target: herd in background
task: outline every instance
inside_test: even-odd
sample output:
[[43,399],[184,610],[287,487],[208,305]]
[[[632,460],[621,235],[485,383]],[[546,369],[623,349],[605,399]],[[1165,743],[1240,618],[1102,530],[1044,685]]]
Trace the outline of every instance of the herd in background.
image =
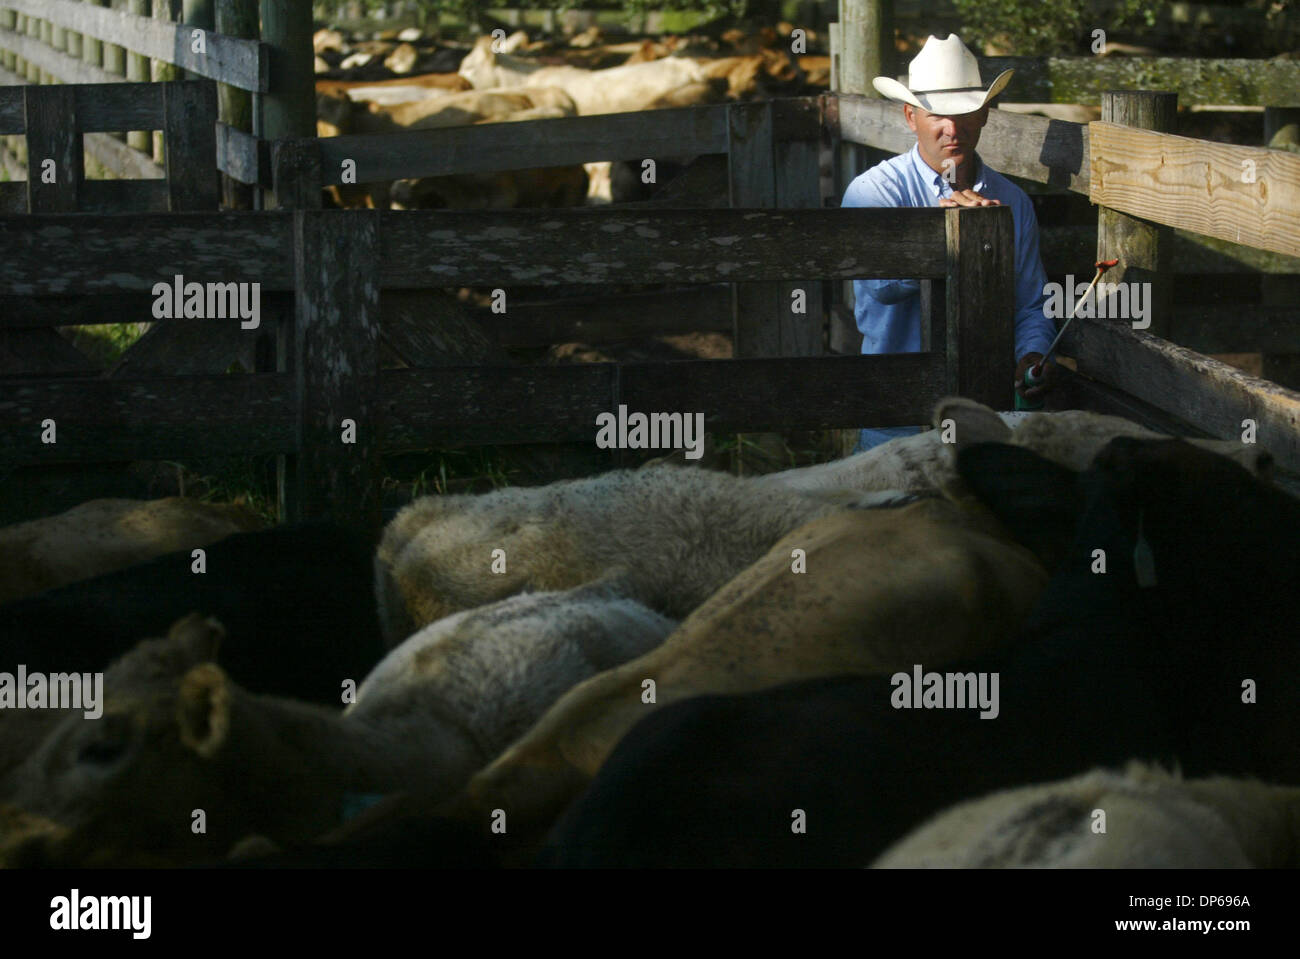
[[[397,514],[375,545],[327,522],[260,529],[236,508],[176,501],[104,501],[0,530],[0,671],[104,671],[105,704],[98,720],[73,709],[6,710],[0,721],[0,864],[55,865],[1050,866],[1294,866],[1300,853],[1300,645],[1300,502],[1269,484],[1271,458],[1255,445],[1166,439],[1119,418],[1077,412],[1004,416],[953,397],[935,407],[934,429],[835,462],[752,478],[662,463],[539,487],[418,498]],[[968,708],[895,708],[893,674],[915,668],[1000,677],[996,716]],[[206,573],[192,572],[196,547],[204,550]]]
[[[418,30],[403,31],[395,41],[347,41],[340,32],[326,28],[315,33],[318,136],[375,134],[527,120],[627,112],[824,92],[829,82],[829,57],[791,54],[790,24],[748,35],[734,29],[717,38],[673,36],[622,43],[604,43],[596,27],[563,43],[531,42],[522,30],[504,38],[483,35],[467,50],[422,39]],[[434,177],[328,188],[333,202],[343,207],[493,209],[524,207],[565,207],[643,200],[653,192],[640,180],[640,167],[629,163],[603,161],[568,167]],[[692,157],[659,158],[659,184],[696,158]]]

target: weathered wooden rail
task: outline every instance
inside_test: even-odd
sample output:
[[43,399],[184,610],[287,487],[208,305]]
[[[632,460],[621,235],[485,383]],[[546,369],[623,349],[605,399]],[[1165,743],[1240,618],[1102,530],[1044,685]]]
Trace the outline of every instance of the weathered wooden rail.
[[[626,405],[632,410],[703,412],[707,429],[824,428],[923,421],[937,398],[955,391],[1001,407],[1011,400],[1004,365],[1011,349],[1008,307],[1013,281],[1011,221],[1009,210],[890,210],[796,211],[519,211],[504,213],[334,211],[106,216],[84,214],[0,217],[0,296],[140,294],[178,274],[196,282],[259,283],[264,291],[294,291],[293,335],[279,373],[130,380],[13,380],[0,382],[0,466],[184,456],[225,452],[289,454],[283,501],[286,517],[329,515],[373,529],[377,522],[380,449],[459,443],[594,439],[596,415]],[[648,274],[673,283],[710,283],[760,277],[765,281],[915,275],[941,281],[949,294],[928,313],[928,352],[894,356],[778,358],[584,366],[379,370],[379,292],[447,283],[619,283]],[[42,423],[56,423],[58,443],[41,442]],[[345,418],[356,424],[355,444],[340,441]]]

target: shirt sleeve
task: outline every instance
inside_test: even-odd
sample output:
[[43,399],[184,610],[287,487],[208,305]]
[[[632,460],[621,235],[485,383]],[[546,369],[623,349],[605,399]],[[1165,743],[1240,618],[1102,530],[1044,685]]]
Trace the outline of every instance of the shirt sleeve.
[[[905,206],[894,184],[885,179],[864,175],[854,179],[847,188],[841,204],[842,208],[900,207]],[[880,303],[893,304],[919,294],[920,284],[917,279],[877,279],[855,281],[855,296],[861,291]]]
[[1032,203],[1026,195],[1020,205],[1016,222],[1015,250],[1016,262],[1016,312],[1014,324],[1015,349],[1014,353],[1017,364],[1028,353],[1045,353],[1057,331],[1055,322],[1045,315],[1044,308],[1047,299],[1045,270],[1041,258],[1038,227]]

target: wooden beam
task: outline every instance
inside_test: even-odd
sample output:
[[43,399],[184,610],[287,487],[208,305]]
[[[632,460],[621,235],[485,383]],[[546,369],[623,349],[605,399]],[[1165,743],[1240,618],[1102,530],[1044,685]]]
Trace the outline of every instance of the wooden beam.
[[[246,39],[256,39],[260,30],[258,0],[217,0],[215,15],[216,30],[223,35]],[[250,93],[228,84],[218,84],[218,118],[225,128],[252,136],[252,97]],[[222,181],[223,207],[230,209],[253,209],[253,191],[250,184],[258,181],[242,179],[233,172]],[[225,156],[228,149],[219,137],[220,156]]]
[[[292,376],[278,374],[172,377],[136,380],[78,379],[0,382],[0,447],[14,466],[56,463],[244,455],[279,452],[293,448],[294,426]],[[49,417],[57,423],[57,444],[40,442],[41,422]]]
[[[1283,151],[1215,143],[1125,127],[1111,123],[1090,123],[1092,181],[1090,200],[1156,222],[1293,256],[1300,256],[1300,157]],[[1245,182],[1252,165],[1254,181]]]
[[[1172,276],[1170,272],[1172,233],[1168,227],[1148,222],[1099,201],[1096,255],[1096,261],[1118,259],[1118,266],[1107,273],[1102,281],[1117,287],[1122,283],[1136,290],[1139,283],[1149,294],[1147,301],[1149,333],[1166,337],[1172,304]],[[1171,131],[1176,121],[1177,93],[1141,91],[1108,91],[1103,94],[1102,117],[1111,126],[1162,132]],[[1114,150],[1095,142],[1089,158],[1099,193],[1103,177],[1115,180]],[[1159,165],[1159,171],[1149,184],[1155,197],[1157,182],[1162,206],[1169,184],[1164,179],[1164,160],[1153,155],[1142,159]],[[1101,305],[1104,297],[1099,286],[1095,301]]]
[[37,82],[29,75],[33,70],[43,70],[66,83],[100,83],[125,82],[125,77],[118,76],[109,71],[53,50],[32,37],[14,33],[0,32],[0,48],[12,51],[27,62],[29,73],[26,82],[33,83]]
[[[136,126],[149,125],[150,129],[161,124],[163,112],[163,86],[147,83],[104,83],[100,84],[80,84],[70,87],[73,93],[78,120],[83,132],[113,132],[131,129]],[[23,87],[0,87],[0,134],[19,134],[23,132]]]
[[[764,101],[733,103],[729,108],[729,138],[728,147],[729,201],[732,208],[774,208],[778,204],[771,107]],[[733,285],[734,354],[737,358],[782,355],[783,327],[790,313],[781,301],[782,285],[770,282],[749,282]]]
[[[1088,191],[1090,175],[1088,125],[995,110],[989,110],[989,119],[982,133],[979,148],[980,156],[994,169],[1005,174],[1084,193]],[[904,119],[902,105],[892,101],[845,96],[838,99],[839,136],[846,141],[898,153],[909,151],[916,144],[916,134],[909,130]]]
[[640,337],[692,332],[732,333],[730,284],[710,284],[649,293],[616,294],[569,298],[557,301],[520,302],[512,301],[507,314],[475,314],[481,326],[505,347],[539,347],[574,341],[601,343]]
[[945,211],[949,265],[945,281],[946,327],[944,344],[934,343],[932,348],[947,355],[949,391],[999,410],[1011,408],[1015,366],[1013,330],[1015,295],[1014,223],[1009,207],[979,208],[950,208]]
[[326,185],[339,185],[344,160],[355,161],[358,182],[364,183],[409,177],[439,176],[473,172],[494,172],[610,160],[636,160],[653,157],[727,152],[727,106],[707,106],[531,121],[525,129],[518,123],[499,123],[374,135],[347,135],[322,139],[320,143]]
[[377,400],[380,335],[377,215],[370,211],[339,211],[327,216],[320,211],[298,210],[293,214],[295,295],[293,368],[299,417],[297,455],[288,466],[284,519],[324,518],[376,535],[380,527],[379,457],[381,445],[381,407]]
[[67,213],[77,211],[79,203],[79,189],[84,178],[81,132],[77,120],[76,103],[73,89],[65,85],[24,87],[25,124],[28,153],[27,196],[29,213]]
[[166,165],[170,209],[174,211],[193,210],[215,210],[219,204],[219,184],[216,167],[216,137],[215,130],[217,111],[216,88],[211,82],[191,83],[165,84],[163,129],[167,144]]
[[272,182],[269,148],[270,144],[223,122],[217,122],[217,168],[242,185],[257,185],[270,186]]
[[1066,335],[1062,352],[1077,359],[1079,372],[1198,425],[1220,438],[1241,439],[1245,419],[1253,419],[1257,425],[1257,442],[1266,449],[1288,470],[1300,469],[1300,393],[1248,375],[1225,364],[1131,328],[1126,324],[1077,317]]
[[492,286],[576,283],[705,283],[761,277],[771,281],[809,277],[829,278],[938,277],[945,274],[944,217],[933,208],[821,210],[660,210],[624,214],[592,209],[490,211],[386,211],[380,215],[384,288],[421,288],[455,284]]
[[[165,212],[168,208],[168,193],[166,181],[161,179],[137,180],[84,180],[80,185],[77,210],[84,213]],[[0,215],[27,213],[27,185],[24,179],[11,182],[0,182]]]
[[181,67],[198,75],[257,92],[267,92],[267,53],[258,42],[232,38],[209,32],[205,37],[205,54],[191,52],[190,30],[174,23],[68,0],[5,0],[6,7],[46,20],[167,63]]
[[388,370],[381,373],[382,400],[387,416],[385,449],[395,450],[444,445],[595,440],[597,413],[616,412],[620,402],[631,411],[703,413],[706,430],[750,431],[858,427],[865,419],[877,425],[904,425],[927,421],[933,406],[945,393],[942,357],[919,354],[685,361],[666,363],[541,366],[512,368],[462,367],[435,370]]
[[291,253],[292,241],[290,218],[268,214],[168,213],[122,217],[79,213],[74,220],[55,217],[5,217],[0,223],[0,293],[27,295],[136,291],[149,292],[159,281],[171,283],[173,272],[183,273],[188,281],[257,281],[265,289],[292,289]]

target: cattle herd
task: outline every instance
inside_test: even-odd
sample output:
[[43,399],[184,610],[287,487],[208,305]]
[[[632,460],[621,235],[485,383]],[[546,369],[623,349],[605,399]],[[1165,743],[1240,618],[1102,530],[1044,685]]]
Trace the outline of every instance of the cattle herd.
[[[391,519],[377,542],[326,522],[265,528],[239,508],[179,500],[102,500],[0,531],[0,861],[7,866],[290,866],[1294,866],[1300,852],[1300,645],[1300,503],[1271,483],[1271,457],[1256,445],[1163,437],[1121,419],[1077,411],[1006,416],[956,397],[935,407],[934,428],[831,463],[754,477],[662,463],[537,487],[417,498]],[[102,676],[98,704],[36,701],[18,677]]]
[[[401,39],[350,41],[336,30],[321,30],[315,35],[317,135],[367,134],[637,111],[822,92],[828,87],[829,57],[791,54],[790,26],[783,23],[784,36],[771,27],[752,36],[736,29],[719,37],[669,37],[662,40],[605,44],[595,28],[564,43],[530,42],[522,30],[508,37],[483,36],[468,50],[423,40],[415,29]],[[495,209],[522,207],[569,207],[646,199],[654,188],[644,184],[639,164],[603,161],[565,167],[494,173],[477,173],[329,187],[332,203],[344,207]],[[661,185],[695,157],[657,158],[656,184]]]

